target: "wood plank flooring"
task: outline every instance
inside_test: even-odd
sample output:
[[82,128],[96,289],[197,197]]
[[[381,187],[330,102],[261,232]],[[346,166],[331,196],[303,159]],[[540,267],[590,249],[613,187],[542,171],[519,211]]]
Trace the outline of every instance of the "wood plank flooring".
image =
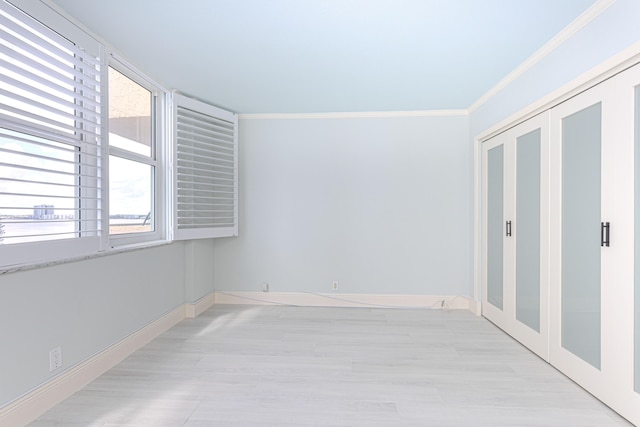
[[369,426],[631,426],[622,418],[487,321],[468,312],[418,309],[381,309],[272,306],[216,306],[197,318],[184,321],[131,356],[119,365],[32,423],[33,427],[66,426],[117,427],[130,426]]

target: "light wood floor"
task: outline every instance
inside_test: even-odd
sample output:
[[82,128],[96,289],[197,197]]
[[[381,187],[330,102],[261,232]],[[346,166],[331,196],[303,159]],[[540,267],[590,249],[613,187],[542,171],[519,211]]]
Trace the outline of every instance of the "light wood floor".
[[310,308],[279,306],[216,306],[196,319],[186,320],[134,354],[118,366],[31,424],[35,427],[52,426],[306,426],[588,426],[601,427],[630,425],[608,408],[484,319],[465,311],[338,308]]

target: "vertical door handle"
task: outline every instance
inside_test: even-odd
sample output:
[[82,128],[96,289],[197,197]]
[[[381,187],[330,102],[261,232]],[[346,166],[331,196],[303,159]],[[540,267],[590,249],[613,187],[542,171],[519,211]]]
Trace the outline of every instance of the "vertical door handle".
[[506,221],[506,236],[508,237],[512,236],[512,222],[510,221]]
[[605,247],[603,246],[609,247],[610,245],[610,223],[608,222],[601,222],[601,246]]

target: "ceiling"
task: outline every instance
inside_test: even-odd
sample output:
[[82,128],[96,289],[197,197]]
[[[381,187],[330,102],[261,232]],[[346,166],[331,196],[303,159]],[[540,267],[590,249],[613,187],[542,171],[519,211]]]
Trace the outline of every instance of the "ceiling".
[[121,55],[164,86],[238,113],[300,113],[434,110],[467,108],[593,4],[595,0],[213,0],[53,0],[64,10],[113,46]]

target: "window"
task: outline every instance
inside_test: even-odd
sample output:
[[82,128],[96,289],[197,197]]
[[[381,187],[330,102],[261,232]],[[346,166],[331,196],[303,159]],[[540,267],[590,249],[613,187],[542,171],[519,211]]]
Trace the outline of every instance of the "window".
[[101,107],[100,60],[5,2],[0,2],[0,220],[2,232],[0,244],[0,258],[4,266],[51,258],[53,253],[71,256],[99,250],[101,233],[100,206],[102,195],[100,187]]
[[[113,54],[105,58],[105,47],[89,35],[58,16],[40,2],[18,1],[29,15],[4,0],[0,0],[0,268],[91,255],[110,248],[163,240],[167,235],[168,202],[173,202],[173,238],[185,239],[233,236],[238,234],[237,118],[234,114],[177,94],[173,94],[173,144],[168,144],[166,98],[167,92]],[[31,16],[56,23],[57,32],[42,24]],[[167,174],[170,151],[174,168]],[[173,189],[166,184],[169,174],[173,180]]]
[[159,90],[118,64],[118,69],[111,65],[108,70],[109,114],[109,230],[111,244],[125,244],[157,239],[163,230],[161,206],[159,202],[163,199],[161,191],[164,187],[160,181],[157,138],[160,131],[157,127],[160,102],[157,95]]
[[237,116],[232,113],[174,93],[175,160],[174,183],[174,239],[192,239],[216,237],[238,236],[238,176],[237,147]]

